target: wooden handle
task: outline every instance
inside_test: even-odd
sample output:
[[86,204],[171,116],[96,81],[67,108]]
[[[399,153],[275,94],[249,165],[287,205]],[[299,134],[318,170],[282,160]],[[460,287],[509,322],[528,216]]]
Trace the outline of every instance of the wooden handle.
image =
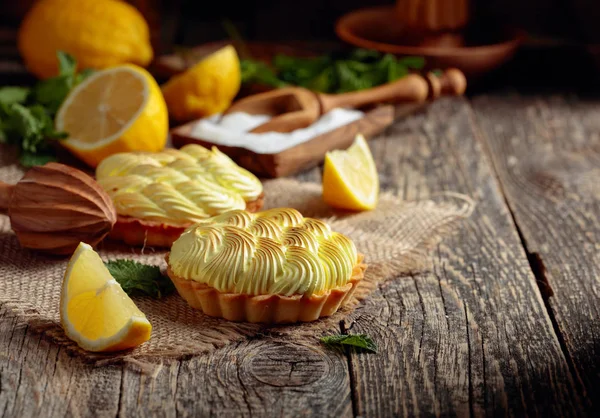
[[429,99],[435,99],[443,95],[458,96],[465,93],[467,85],[467,81],[463,72],[455,68],[446,69],[439,77],[430,71],[426,76],[430,87]]
[[13,189],[14,189],[14,185],[9,184],[1,182],[0,183],[0,210],[5,210],[9,208],[11,198]]
[[423,77],[416,74],[409,74],[399,80],[366,90],[335,95],[319,94],[318,97],[321,103],[321,113],[325,113],[337,107],[349,107],[356,108],[372,104],[384,102],[422,102],[427,99],[429,90],[428,82]]

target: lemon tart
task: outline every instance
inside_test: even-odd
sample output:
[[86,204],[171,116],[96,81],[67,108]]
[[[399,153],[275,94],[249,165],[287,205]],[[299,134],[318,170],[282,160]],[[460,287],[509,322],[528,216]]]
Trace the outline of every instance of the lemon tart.
[[313,321],[331,315],[347,302],[364,276],[366,266],[352,241],[342,233],[333,232],[328,224],[320,220],[304,217],[295,209],[281,208],[255,213],[239,210],[233,210],[192,225],[175,241],[167,258],[168,274],[182,297],[193,307],[210,316],[221,317],[228,320],[258,323],[288,323]]
[[110,236],[131,245],[170,247],[186,228],[192,224],[231,210],[240,209],[253,212],[262,209],[264,195],[262,184],[253,174],[242,168],[215,147],[210,150],[198,145],[191,144],[179,149],[167,149],[159,153],[141,152],[117,153],[103,160],[96,169],[96,177],[99,184],[111,198],[117,211],[117,221]]

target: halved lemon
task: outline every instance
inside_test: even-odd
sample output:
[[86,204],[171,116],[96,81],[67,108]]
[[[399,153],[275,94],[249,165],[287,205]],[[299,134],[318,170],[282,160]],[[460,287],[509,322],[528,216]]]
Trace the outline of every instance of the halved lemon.
[[111,275],[99,256],[88,244],[80,243],[70,260],[64,276],[61,294],[60,307],[61,323],[67,336],[74,341],[82,348],[89,351],[117,351],[134,347],[148,340],[151,334],[152,325]]
[[166,105],[159,86],[149,73],[142,68],[134,65],[123,65],[97,72],[89,77],[71,91],[61,106],[56,116],[55,123],[57,130],[67,132],[68,138],[60,143],[74,154],[92,167],[96,167],[102,159],[114,153],[131,151],[142,151],[157,152],[163,149],[167,141],[168,127],[168,115]]
[[377,204],[379,191],[379,183],[378,174],[368,145],[364,137],[359,134],[352,145],[346,150],[335,150],[327,153],[325,157],[324,170],[322,182],[323,186],[323,198],[326,203],[334,207],[349,210],[369,210],[375,208]]
[[228,45],[212,53],[184,72],[171,78],[167,83],[163,85],[162,89],[171,117],[179,121],[184,121],[207,116],[221,112],[228,108],[239,90],[241,83],[241,72],[239,59],[234,46]]

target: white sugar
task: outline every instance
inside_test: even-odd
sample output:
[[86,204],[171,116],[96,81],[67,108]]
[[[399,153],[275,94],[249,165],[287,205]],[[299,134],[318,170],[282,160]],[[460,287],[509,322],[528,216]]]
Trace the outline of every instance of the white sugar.
[[200,139],[219,145],[242,147],[257,153],[277,153],[307,141],[315,137],[333,130],[362,118],[365,114],[361,111],[337,108],[324,115],[311,126],[288,133],[271,132],[259,134],[247,132],[268,121],[270,117],[266,115],[252,115],[240,112],[232,113],[222,117],[218,114],[198,121],[192,128],[191,136]]

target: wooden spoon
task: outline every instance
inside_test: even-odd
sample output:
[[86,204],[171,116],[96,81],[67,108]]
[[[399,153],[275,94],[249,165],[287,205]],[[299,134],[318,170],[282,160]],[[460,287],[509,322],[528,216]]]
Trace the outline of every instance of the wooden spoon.
[[59,163],[48,163],[47,165],[31,168],[15,186],[0,182],[0,209],[7,210],[12,227],[22,247],[63,255],[72,253],[81,241],[85,242],[93,246],[102,240],[111,230],[116,221],[116,211],[110,198],[92,177],[74,168]]
[[242,99],[233,104],[225,113],[242,112],[249,114],[268,115],[273,118],[250,131],[254,133],[274,132],[289,132],[309,126],[322,115],[337,107],[345,107],[356,108],[377,103],[388,102],[409,102],[418,103],[444,95],[462,95],[466,89],[466,79],[463,73],[457,69],[448,69],[439,78],[431,72],[424,77],[416,74],[410,74],[396,81],[369,89],[359,91],[333,95],[313,92],[307,89],[299,87],[286,87],[255,95]]

